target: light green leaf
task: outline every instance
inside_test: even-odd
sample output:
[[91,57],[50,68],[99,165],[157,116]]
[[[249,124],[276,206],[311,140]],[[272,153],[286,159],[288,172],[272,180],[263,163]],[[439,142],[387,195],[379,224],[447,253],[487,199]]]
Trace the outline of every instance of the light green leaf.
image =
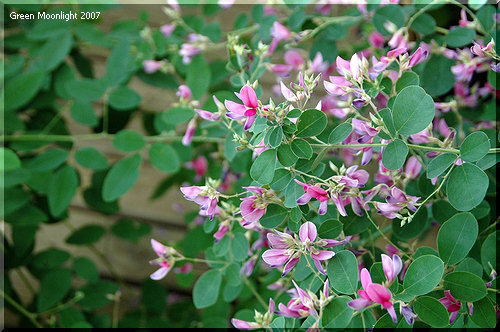
[[88,102],[75,101],[70,109],[70,113],[73,119],[78,122],[84,125],[91,127],[95,127],[99,121],[97,117],[94,112],[92,105]]
[[276,149],[269,149],[260,154],[256,159],[252,165],[250,171],[250,177],[257,182],[262,185],[268,184],[272,182],[274,176],[277,153]]
[[446,34],[444,39],[448,46],[452,48],[462,47],[471,43],[476,38],[476,33],[474,29],[463,27],[454,27]]
[[307,141],[300,139],[294,139],[291,144],[291,148],[294,154],[298,157],[302,159],[309,159],[312,157],[313,153],[312,147],[310,145]]
[[470,316],[473,322],[482,328],[488,328],[494,329],[496,325],[496,314],[495,309],[488,297],[482,299],[473,303],[474,312],[472,316]]
[[418,86],[419,84],[419,77],[416,73],[409,71],[404,73],[403,74],[398,80],[396,84],[396,92],[398,93],[403,89],[406,87],[411,86]]
[[477,131],[468,135],[462,143],[460,147],[460,156],[463,161],[468,162],[473,162],[478,160],[484,157],[488,153],[490,146],[490,141],[488,137],[485,133],[481,131]]
[[109,166],[108,162],[105,156],[100,152],[92,148],[83,148],[76,151],[75,158],[78,163],[84,167],[91,169],[98,170],[102,170],[108,168]]
[[177,153],[171,146],[164,143],[154,143],[150,148],[149,153],[149,157],[150,161],[154,167],[161,171],[169,173],[173,173],[177,172],[180,168],[181,163]]
[[102,191],[102,197],[105,202],[110,202],[115,200],[125,193],[134,185],[138,178],[139,174],[139,167],[142,159],[139,153],[125,158],[116,163],[107,174],[104,180]]
[[329,136],[328,141],[331,144],[337,144],[341,142],[347,138],[352,131],[352,127],[351,123],[345,122],[333,129]]
[[196,55],[188,66],[186,80],[188,86],[191,90],[194,99],[196,100],[201,98],[207,91],[210,85],[211,75],[210,67],[205,60],[202,55]]
[[126,86],[119,86],[110,93],[109,98],[109,102],[110,106],[117,110],[128,110],[137,108],[141,101],[141,97],[138,93],[131,89]]
[[322,133],[325,128],[327,124],[327,119],[325,113],[319,110],[314,109],[310,109],[303,112],[299,117],[296,123],[297,127],[296,137],[306,137],[317,136]]
[[487,290],[485,284],[481,278],[476,275],[469,272],[454,272],[447,274],[444,278],[444,289],[450,290],[452,296],[459,300],[468,302],[472,302],[477,301],[481,299],[487,295]]
[[221,273],[217,270],[209,270],[202,275],[196,282],[194,286],[193,293],[193,301],[196,308],[199,309],[209,307],[216,303],[222,278]]
[[122,130],[115,135],[112,142],[114,147],[119,150],[126,152],[130,152],[142,149],[146,143],[142,135],[135,131],[126,129]]
[[413,261],[406,272],[403,284],[404,289],[404,293],[417,296],[426,294],[433,290],[437,286],[440,281],[444,271],[444,265],[441,259],[433,255],[423,255]]
[[7,148],[1,147],[0,148],[0,171],[4,171],[13,170],[19,168],[21,165],[21,161],[13,151]]
[[5,112],[7,112],[24,106],[37,94],[45,80],[46,76],[46,72],[42,70],[35,71],[31,71],[17,76],[5,82],[4,95],[4,102]]

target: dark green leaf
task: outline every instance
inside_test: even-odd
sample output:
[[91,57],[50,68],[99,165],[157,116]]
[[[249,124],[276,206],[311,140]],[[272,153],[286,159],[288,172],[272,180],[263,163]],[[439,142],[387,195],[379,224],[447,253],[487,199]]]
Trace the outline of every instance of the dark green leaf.
[[75,101],[70,109],[70,113],[73,119],[78,122],[84,125],[91,127],[95,127],[99,122],[91,104],[89,102],[85,102]]
[[436,299],[432,297],[427,296],[423,296],[417,298],[413,305],[413,309],[420,319],[431,326],[437,328],[445,327],[449,325],[449,315],[447,310],[441,302]]
[[100,240],[103,235],[107,232],[102,226],[96,225],[86,225],[76,230],[66,239],[66,243],[76,245],[86,245],[94,243]]
[[444,39],[448,46],[452,48],[462,47],[471,43],[476,38],[476,33],[474,29],[463,27],[455,27],[450,30],[448,34],[446,34]]
[[345,140],[349,135],[352,131],[352,126],[349,122],[344,122],[336,127],[330,134],[328,140],[329,144],[337,144]]
[[84,279],[89,281],[90,282],[97,282],[99,277],[99,273],[95,264],[92,260],[86,257],[78,257],[80,258],[76,258],[73,264],[74,269],[77,274]]
[[263,227],[268,228],[275,228],[281,224],[284,221],[288,214],[288,210],[279,205],[275,204],[271,204],[267,207],[265,215],[260,219],[260,223]]
[[125,193],[134,185],[138,178],[139,174],[139,167],[142,159],[139,153],[125,158],[116,163],[107,174],[104,180],[102,191],[102,197],[105,202],[110,202],[115,200]]
[[207,91],[209,87],[211,78],[211,73],[209,65],[206,62],[202,55],[198,55],[193,58],[191,62],[188,66],[186,80],[187,84],[191,90],[194,99],[200,99]]
[[484,198],[488,189],[489,181],[488,176],[478,167],[469,163],[464,163],[454,169],[448,178],[446,192],[447,192],[449,201],[454,208],[460,211],[468,211],[479,205]]
[[428,165],[427,170],[427,178],[431,179],[437,177],[446,171],[450,165],[451,166],[454,163],[457,158],[456,154],[450,153],[444,153],[432,159],[431,160]]
[[356,258],[352,252],[345,250],[336,253],[334,257],[329,260],[328,265],[328,276],[331,287],[339,293],[349,294],[353,294],[357,291],[358,275],[358,267]]
[[141,103],[141,98],[139,94],[126,86],[119,86],[110,93],[109,98],[109,103],[114,109],[119,110],[128,110],[136,108]]
[[149,158],[154,167],[161,171],[169,173],[173,173],[177,172],[180,168],[180,160],[177,153],[171,146],[164,143],[155,143],[150,147],[149,154]]
[[48,202],[50,211],[53,216],[58,216],[66,210],[76,192],[78,185],[78,176],[76,171],[73,167],[66,165],[54,174],[51,180],[48,192]]
[[37,308],[39,312],[44,311],[56,305],[60,301],[64,298],[69,291],[71,287],[71,272],[67,269],[57,269],[47,273],[43,278],[40,283],[40,290],[37,296]]
[[444,265],[441,259],[433,255],[423,255],[413,261],[406,272],[403,284],[405,293],[408,294],[417,296],[426,294],[433,290],[437,286],[440,281],[444,271]]
[[420,78],[422,87],[432,96],[440,96],[445,94],[452,88],[455,81],[455,77],[451,71],[451,67],[455,65],[455,61],[447,58],[441,55],[434,55],[426,62]]
[[290,145],[288,144],[282,144],[278,147],[277,152],[277,156],[279,161],[283,166],[288,167],[294,165],[298,159],[298,157],[294,154]]
[[382,157],[382,162],[385,168],[389,170],[399,170],[403,166],[409,151],[408,147],[404,142],[399,139],[395,139],[395,140],[388,144],[385,148]]
[[490,146],[490,142],[488,137],[485,133],[481,131],[477,131],[468,135],[462,143],[460,147],[460,156],[463,161],[469,162],[473,162],[478,160],[484,157],[488,153]]
[[314,109],[310,109],[303,112],[299,117],[296,124],[297,128],[296,137],[307,137],[316,136],[322,133],[325,128],[327,124],[327,119],[325,113],[321,111]]
[[84,167],[91,169],[97,170],[101,170],[105,169],[109,167],[109,165],[106,158],[103,154],[96,150],[92,148],[82,148],[75,153],[75,158],[78,163]]
[[339,236],[342,231],[342,227],[343,227],[341,222],[337,220],[328,220],[324,222],[323,222],[319,228],[318,232],[318,236],[323,239],[334,239],[338,236]]
[[346,304],[353,299],[346,296],[340,296],[333,299],[324,309],[322,319],[322,326],[328,328],[346,328],[349,324],[352,318],[354,311]]
[[478,233],[478,225],[476,220],[472,214],[464,212],[457,214],[444,223],[440,229],[437,238],[437,244],[439,255],[446,265],[453,265],[458,263],[466,256],[474,244]]
[[135,131],[126,129],[122,130],[115,135],[112,142],[114,147],[119,150],[126,152],[130,152],[142,149],[146,143],[142,135]]
[[46,72],[42,70],[32,71],[17,76],[6,82],[4,91],[5,101],[5,112],[7,112],[21,107],[27,104],[37,93],[41,87],[46,77]]
[[217,270],[209,270],[202,275],[196,282],[194,286],[193,293],[193,301],[196,308],[199,309],[209,307],[216,303],[217,299],[222,278],[221,273]]
[[487,290],[485,284],[480,277],[471,273],[467,272],[454,272],[447,274],[444,278],[444,288],[450,291],[452,296],[459,300],[468,302],[472,302],[477,301],[481,299],[487,295]]
[[275,168],[277,153],[275,149],[269,149],[260,154],[256,159],[252,165],[250,171],[250,175],[252,179],[259,183],[263,185],[268,184],[272,182],[274,176]]
[[313,153],[312,147],[310,145],[307,141],[300,139],[294,139],[291,144],[291,148],[294,154],[298,157],[302,159],[309,159],[312,157]]
[[393,111],[393,120],[396,131],[403,135],[411,135],[419,132],[425,129],[433,120],[435,112],[435,108],[433,99],[425,93],[424,89],[418,86],[408,86],[401,91],[396,98],[392,109]]

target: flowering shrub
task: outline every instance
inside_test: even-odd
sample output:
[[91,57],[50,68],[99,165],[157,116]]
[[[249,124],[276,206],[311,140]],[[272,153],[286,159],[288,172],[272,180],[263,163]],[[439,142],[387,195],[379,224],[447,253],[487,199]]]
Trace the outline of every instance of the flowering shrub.
[[[497,33],[498,9],[485,1],[447,1],[334,3],[238,5],[228,0],[208,3],[198,7],[167,1],[163,26],[150,26],[144,12],[139,20],[118,22],[105,34],[94,19],[90,22],[55,20],[21,21],[10,13],[69,10],[74,7],[6,6],[4,117],[2,160],[5,204],[2,211],[10,230],[4,246],[6,272],[24,268],[41,283],[32,302],[24,308],[7,273],[2,294],[8,309],[22,316],[22,325],[70,327],[235,327],[239,329],[302,329],[397,327],[495,327],[499,310],[496,295],[496,169],[499,136],[496,130],[498,53]],[[67,209],[81,186],[79,172],[84,167],[94,175],[82,194],[87,206],[104,214],[118,214],[120,198],[136,184],[142,164],[147,162],[166,175],[153,194],[159,200],[167,189],[179,191],[198,208],[185,216],[191,230],[177,243],[149,236],[150,226],[121,219],[110,229],[113,234],[131,242],[147,235],[150,242],[150,279],[143,283],[140,308],[119,317],[121,297],[128,287],[119,275],[112,281],[102,279],[92,259],[72,256],[58,248],[33,253],[38,228],[72,218]],[[133,78],[176,93],[176,102],[155,113],[139,109],[141,96],[127,85]],[[113,253],[101,253],[93,245],[108,231],[102,225],[92,224],[72,231],[65,243],[91,247],[113,273]],[[110,50],[104,76],[96,77],[83,51],[88,43]],[[192,286],[192,300],[167,299],[161,279],[174,272],[181,286]],[[111,165],[103,153],[84,144],[92,140],[109,140],[121,157]],[[90,134],[74,135],[67,128],[66,108],[72,120],[92,129]],[[144,132],[125,129],[132,115],[143,119]],[[223,32],[215,17],[225,17],[231,19],[232,30]],[[87,11],[108,11],[107,6],[88,6]],[[112,315],[99,311],[113,302]],[[83,286],[72,281],[75,276],[85,281]]]

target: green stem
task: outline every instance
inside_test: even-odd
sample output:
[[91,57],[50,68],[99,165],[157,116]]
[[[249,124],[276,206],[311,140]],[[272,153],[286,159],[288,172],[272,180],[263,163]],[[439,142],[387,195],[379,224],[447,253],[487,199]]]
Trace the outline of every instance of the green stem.
[[[112,140],[115,136],[114,134],[98,133],[97,134],[69,135],[50,135],[34,134],[12,135],[1,135],[0,140],[3,142],[8,141],[12,142],[17,141],[33,141],[62,142],[71,142],[91,140]],[[144,139],[148,142],[164,142],[181,141],[184,136],[159,135],[154,136],[145,136]],[[224,138],[210,137],[198,136],[194,136],[192,141],[195,142],[216,142],[215,143],[224,141]]]
[[438,1],[440,0],[435,0],[420,9],[416,14],[412,16],[408,22],[407,27],[411,27],[411,26],[416,19],[417,18],[421,15],[430,7],[436,3],[440,2]]
[[253,294],[254,294],[257,299],[266,310],[269,310],[268,306],[266,303],[250,282],[245,276],[242,276],[242,278],[245,283],[249,288]]
[[43,327],[36,319],[36,314],[30,312],[26,310],[23,306],[18,303],[7,294],[5,293],[3,289],[0,289],[0,293],[4,299],[8,302],[14,307],[24,316],[30,320],[37,328],[41,328]]

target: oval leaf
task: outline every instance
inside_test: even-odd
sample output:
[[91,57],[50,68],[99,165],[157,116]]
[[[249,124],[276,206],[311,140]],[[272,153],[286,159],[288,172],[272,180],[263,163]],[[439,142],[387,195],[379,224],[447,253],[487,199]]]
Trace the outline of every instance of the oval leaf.
[[446,265],[454,265],[463,260],[474,244],[478,233],[478,225],[476,220],[472,214],[464,212],[456,215],[451,218],[442,225],[437,236],[437,244],[439,255]]
[[102,197],[105,202],[110,202],[115,200],[125,193],[134,185],[138,178],[139,174],[139,166],[142,159],[138,153],[129,157],[123,159],[116,163],[107,174],[104,180],[102,191]]
[[71,278],[72,280],[71,272],[67,269],[57,269],[49,272],[45,275],[41,281],[40,286],[40,290],[37,296],[37,308],[39,312],[45,311],[55,305],[64,298],[71,288]]
[[106,232],[104,228],[98,225],[86,225],[76,230],[66,239],[66,243],[70,244],[79,245],[86,245],[94,243],[98,241]]
[[284,221],[288,214],[288,210],[279,205],[275,204],[271,204],[267,207],[265,215],[260,219],[260,223],[263,227],[268,228],[274,228],[278,226]]
[[208,307],[214,304],[217,300],[218,295],[221,282],[222,278],[221,273],[217,270],[209,270],[202,275],[196,282],[194,286],[193,293],[193,301],[196,308],[199,309]]
[[292,150],[295,154],[298,157],[302,159],[309,159],[312,157],[313,153],[312,147],[310,145],[307,141],[300,139],[296,139],[292,141],[291,146]]
[[66,165],[53,175],[49,186],[48,195],[48,202],[50,211],[53,216],[59,216],[64,212],[69,205],[78,187],[78,176],[76,171],[73,167]]
[[409,86],[401,90],[394,101],[393,110],[393,120],[396,131],[403,135],[407,135],[408,136],[419,132],[425,129],[433,120],[435,113],[435,108],[433,99],[419,86]]
[[482,279],[474,274],[469,272],[452,272],[444,277],[444,289],[450,290],[451,294],[457,299],[462,301],[471,302],[477,301],[481,299],[487,295],[487,289]]
[[427,178],[431,179],[437,177],[446,171],[451,164],[453,164],[457,157],[455,154],[451,153],[444,153],[430,160],[430,161],[427,168]]
[[315,109],[310,109],[303,112],[299,117],[296,123],[297,127],[296,137],[307,137],[316,136],[322,133],[325,128],[327,124],[327,119],[325,113],[319,110]]
[[176,150],[169,145],[162,143],[156,143],[151,146],[149,152],[149,157],[150,161],[154,167],[161,171],[169,173],[175,173],[180,169],[181,163]]
[[488,153],[490,146],[490,141],[487,135],[481,131],[472,133],[467,136],[463,142],[460,147],[460,156],[463,161],[470,162],[474,162],[484,157]]
[[144,147],[146,143],[142,135],[135,131],[131,130],[122,130],[115,135],[112,142],[114,147],[119,150],[126,152],[130,152],[138,150]]
[[431,326],[436,328],[445,327],[449,325],[449,315],[447,310],[441,302],[434,298],[427,296],[423,296],[416,299],[413,305],[413,309],[420,319]]
[[331,287],[340,293],[349,294],[353,294],[357,291],[358,277],[358,267],[355,255],[351,252],[346,250],[342,250],[335,255],[328,263],[328,276]]
[[448,196],[449,201],[453,207],[459,211],[468,211],[479,205],[485,196],[489,185],[489,180],[487,175],[478,166],[468,163],[464,163],[453,170],[448,179],[446,191]]
[[385,148],[383,152],[382,158],[383,166],[389,170],[399,170],[403,166],[409,151],[408,147],[403,141],[399,139],[395,139],[395,140],[389,143]]
[[275,149],[271,149],[265,151],[258,156],[251,167],[250,174],[251,178],[260,184],[264,185],[272,182],[274,176],[275,168],[277,153]]
[[351,123],[346,122],[339,125],[331,132],[329,136],[328,141],[330,144],[337,144],[345,140],[349,135],[352,131],[352,127]]
[[405,293],[417,296],[426,294],[433,290],[439,283],[444,271],[444,265],[441,259],[433,255],[423,255],[415,260],[409,267],[405,275],[403,285]]

